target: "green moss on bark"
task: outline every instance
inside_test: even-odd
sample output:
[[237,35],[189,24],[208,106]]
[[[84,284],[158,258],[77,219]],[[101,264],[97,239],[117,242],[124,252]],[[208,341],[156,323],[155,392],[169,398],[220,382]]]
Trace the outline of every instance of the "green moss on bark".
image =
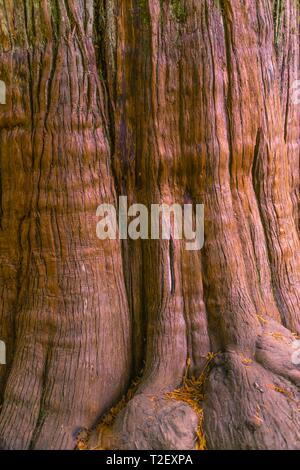
[[284,0],[275,0],[274,3],[273,15],[274,19],[274,30],[275,46],[279,46],[280,42],[280,38],[283,19],[284,13]]
[[138,0],[138,5],[141,18],[143,23],[145,24],[149,24],[150,22],[150,16],[148,0]]
[[187,13],[185,5],[183,0],[171,0],[171,8],[172,14],[175,19],[178,23],[183,23],[186,21],[187,17]]

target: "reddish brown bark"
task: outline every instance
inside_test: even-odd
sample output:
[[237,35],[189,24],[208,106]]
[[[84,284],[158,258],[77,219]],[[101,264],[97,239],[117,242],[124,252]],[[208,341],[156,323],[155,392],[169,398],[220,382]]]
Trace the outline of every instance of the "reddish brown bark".
[[[215,354],[207,375],[202,406],[204,414],[202,429],[209,449],[245,449],[300,448],[299,388],[300,370],[291,362],[293,334],[300,333],[299,166],[299,108],[292,103],[291,85],[299,73],[299,3],[295,1],[182,0],[166,1],[114,0],[83,2],[44,1],[15,6],[5,0],[1,5],[1,54],[0,77],[8,83],[8,103],[1,107],[1,290],[2,294],[0,336],[7,344],[9,363],[0,369],[3,403],[0,419],[1,446],[7,448],[73,448],[77,429],[90,428],[117,402],[133,377],[143,371],[132,398],[109,425],[95,428],[89,437],[88,447],[165,449],[194,448],[199,415],[186,403],[172,400],[164,394],[180,386],[186,374],[200,376],[210,351]],[[118,195],[127,195],[129,203],[205,203],[205,245],[201,252],[185,251],[185,243],[177,240],[108,242],[96,239],[96,206],[103,202],[115,202]]]
[[118,242],[101,243],[96,236],[96,209],[99,203],[114,200],[115,196],[109,161],[110,155],[104,90],[99,79],[93,43],[93,7],[84,10],[82,2],[3,2],[2,7],[2,30],[1,75],[7,80],[8,90],[7,104],[1,110],[1,176],[2,186],[1,249],[1,291],[5,297],[1,307],[1,338],[6,341],[10,359],[7,367],[2,369],[6,377],[0,421],[2,446],[9,448],[73,448],[76,430],[82,426],[91,427],[95,421],[122,393],[130,376],[130,321],[123,277],[120,247]]

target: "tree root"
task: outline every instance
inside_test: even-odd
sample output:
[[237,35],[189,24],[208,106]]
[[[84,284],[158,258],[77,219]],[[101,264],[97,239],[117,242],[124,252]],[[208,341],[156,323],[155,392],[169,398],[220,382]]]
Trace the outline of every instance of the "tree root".
[[300,447],[300,370],[292,362],[294,334],[272,319],[263,319],[261,332],[257,339],[254,357],[245,357],[240,350],[228,350],[222,353],[209,355],[207,364],[199,378],[184,378],[183,385],[175,391],[159,395],[149,395],[144,391],[139,394],[139,383],[135,382],[121,402],[104,417],[98,427],[89,434],[84,444],[79,445],[78,448],[94,449],[112,449],[127,450],[131,449],[161,450],[196,449],[200,450],[211,449],[296,449]]

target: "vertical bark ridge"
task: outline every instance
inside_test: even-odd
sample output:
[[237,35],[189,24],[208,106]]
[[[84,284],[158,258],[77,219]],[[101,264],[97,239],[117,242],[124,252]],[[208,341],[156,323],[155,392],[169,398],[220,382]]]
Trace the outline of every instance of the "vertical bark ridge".
[[280,91],[282,107],[285,118],[284,128],[288,154],[289,166],[290,188],[294,211],[294,217],[297,228],[299,229],[299,145],[300,133],[299,129],[300,111],[299,106],[293,102],[293,95],[294,91],[293,86],[296,80],[299,80],[299,72],[300,68],[299,61],[300,56],[299,45],[299,10],[300,6],[298,1],[291,0],[284,3],[278,35],[277,57],[280,80]]
[[[0,415],[0,446],[7,448],[72,448],[78,427],[91,427],[120,397],[132,376],[144,369],[135,395],[117,416],[112,426],[100,435],[101,445],[113,448],[193,449],[199,417],[188,405],[167,400],[164,392],[177,388],[187,375],[200,375],[207,355],[213,349],[214,355],[203,401],[205,434],[209,448],[298,448],[300,423],[296,407],[299,397],[300,373],[291,362],[293,332],[299,332],[299,242],[298,219],[299,189],[299,109],[292,105],[290,87],[299,70],[299,3],[294,0],[275,1],[195,0],[125,0],[48,0],[13,3],[0,0],[0,72],[8,87],[8,99],[0,115],[1,222],[0,311],[0,338],[5,340],[9,351],[9,371],[0,368],[3,403]],[[186,251],[184,241],[172,240],[123,241],[122,248],[117,241],[99,241],[95,235],[97,205],[103,202],[117,203],[118,195],[128,195],[128,205],[138,201],[150,208],[152,203],[205,203],[205,245],[201,253]],[[283,424],[276,412],[292,418]]]
[[[297,446],[298,434],[292,438],[292,427],[299,422],[296,415],[291,426],[281,426],[271,411],[272,400],[284,412],[293,413],[293,405],[265,390],[264,400],[258,400],[260,376],[263,383],[280,384],[296,396],[299,374],[289,362],[293,335],[280,325],[281,321],[293,331],[298,330],[298,242],[295,221],[296,182],[289,176],[291,156],[289,136],[296,132],[287,126],[286,100],[280,92],[287,81],[278,66],[278,50],[274,39],[285,25],[287,31],[294,27],[281,18],[275,27],[271,3],[223,1],[179,2],[181,14],[173,2],[142,2],[132,1],[119,3],[117,62],[116,131],[115,167],[119,188],[127,193],[131,202],[192,202],[205,203],[205,245],[200,256],[187,253],[181,243],[174,242],[170,269],[170,245],[165,243],[126,244],[125,272],[130,279],[130,290],[143,295],[143,299],[130,303],[136,325],[140,325],[145,317],[148,326],[145,371],[136,395],[119,415],[103,442],[111,448],[128,448],[132,445],[155,447],[154,429],[159,436],[159,445],[171,444],[173,438],[159,434],[164,421],[173,429],[177,425],[161,411],[160,393],[167,386],[178,382],[185,358],[192,357],[192,371],[201,372],[201,357],[211,349],[219,353],[214,362],[204,401],[204,428],[211,448],[260,448]],[[255,405],[257,400],[264,409],[262,421],[275,430],[269,440],[263,423],[260,431]],[[148,394],[156,396],[155,420],[141,423],[140,416],[147,416],[152,405],[147,401]],[[272,336],[277,328],[284,339],[285,346],[279,347]],[[165,358],[166,350],[178,360],[174,369]],[[280,67],[294,68],[295,59]],[[135,329],[140,339],[145,327]],[[283,181],[284,190],[280,192],[279,181]],[[223,403],[223,397],[228,397],[228,406]],[[246,424],[241,434],[240,423]],[[184,445],[192,445],[188,438]]]
[[[117,64],[119,91],[117,96],[116,143],[117,153],[116,159],[120,167],[116,172],[122,178],[123,184],[119,182],[119,187],[124,188],[130,199],[146,203],[148,208],[154,203],[183,203],[189,192],[188,186],[190,167],[186,169],[181,159],[181,142],[183,133],[184,93],[178,93],[183,83],[180,73],[180,53],[176,50],[180,42],[180,27],[175,20],[170,6],[165,6],[157,2],[131,2],[130,6],[123,3],[120,10],[118,60]],[[146,383],[152,387],[157,373],[158,388],[166,384],[175,386],[181,379],[188,355],[197,359],[197,363],[192,363],[192,369],[199,371],[204,361],[203,357],[209,348],[207,335],[205,339],[205,321],[204,305],[201,295],[201,265],[199,255],[185,254],[184,245],[173,240],[174,260],[171,267],[173,280],[171,288],[169,284],[170,256],[168,243],[163,243],[159,249],[156,242],[144,242],[134,250],[132,256],[136,257],[139,249],[143,250],[143,283],[146,287],[144,307],[148,325],[145,378],[150,374],[151,379],[143,381],[142,386],[146,388]],[[190,268],[200,281],[195,283],[194,291],[189,298],[182,289],[182,282],[184,285]],[[178,362],[178,374],[171,365],[167,365],[168,355],[174,361],[174,356],[179,358],[179,353],[181,358]],[[132,277],[139,284],[139,275],[133,272]],[[175,47],[169,46],[169,39],[177,42]],[[171,320],[168,311],[174,310],[174,316]],[[172,324],[177,330],[167,333]],[[173,100],[165,101],[170,92]],[[169,343],[169,337],[174,341],[174,345]],[[151,361],[161,361],[161,366]],[[165,346],[170,350],[168,354],[164,350]],[[183,271],[182,265],[190,267]],[[183,107],[182,112],[178,114],[177,110]],[[132,16],[128,15],[128,11],[132,11]],[[168,143],[172,141],[172,150]],[[160,287],[160,279],[164,281]],[[198,317],[199,306],[201,313]],[[171,20],[168,25],[167,18]]]
[[[130,321],[123,277],[120,244],[116,241],[100,242],[96,236],[96,207],[103,202],[115,203],[115,196],[110,164],[107,111],[104,91],[98,76],[93,41],[93,2],[45,1],[38,3],[33,1],[15,4],[3,1],[1,11],[7,13],[2,28],[6,50],[2,50],[4,75],[14,77],[14,83],[9,83],[12,96],[5,111],[5,129],[1,128],[2,139],[7,142],[2,149],[2,178],[7,184],[2,250],[8,245],[17,253],[6,260],[3,270],[7,278],[13,260],[18,256],[18,281],[20,287],[13,312],[11,307],[6,315],[14,316],[16,341],[11,368],[5,388],[0,424],[1,445],[7,448],[67,448],[74,446],[76,432],[80,426],[90,427],[101,414],[119,398],[127,384],[130,374]],[[6,329],[11,330],[11,324],[7,322]]]

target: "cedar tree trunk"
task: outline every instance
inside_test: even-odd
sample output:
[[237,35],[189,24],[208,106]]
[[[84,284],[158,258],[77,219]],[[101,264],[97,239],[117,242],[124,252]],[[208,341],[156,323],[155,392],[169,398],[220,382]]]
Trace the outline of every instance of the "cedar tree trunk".
[[[293,102],[292,85],[299,76],[299,0],[0,0],[0,78],[7,86],[6,104],[0,104],[0,339],[6,343],[8,364],[0,366],[0,447],[7,449],[67,449],[78,448],[134,449],[300,449],[300,369],[292,363],[293,342],[300,329],[299,156],[299,107]],[[187,251],[183,240],[99,240],[96,235],[96,208],[101,203],[117,203],[120,195],[128,196],[128,203],[205,204],[205,243],[202,251]]]

